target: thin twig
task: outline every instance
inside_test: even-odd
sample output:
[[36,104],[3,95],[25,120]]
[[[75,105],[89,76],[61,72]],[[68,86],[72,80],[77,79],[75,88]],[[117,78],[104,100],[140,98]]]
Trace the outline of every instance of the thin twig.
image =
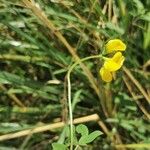
[[109,0],[108,7],[108,20],[111,21],[112,11],[112,0]]
[[150,115],[143,106],[138,100],[137,97],[133,91],[131,86],[129,82],[125,76],[123,78],[124,82],[126,85],[130,93],[131,94],[133,99],[141,110],[145,115],[148,119],[150,119]]
[[123,67],[123,69],[126,74],[129,78],[136,86],[138,89],[142,94],[145,98],[150,105],[150,99],[148,95],[145,91],[141,84],[138,82],[129,70],[130,69],[128,69],[125,67]]
[[[0,136],[0,141],[3,141],[11,139],[18,138],[24,136],[25,136],[36,133],[44,132],[46,131],[55,129],[64,127],[65,125],[65,123],[63,122],[59,122],[57,123],[50,124],[39,126],[41,127],[37,127],[30,129],[19,131],[20,132],[11,133],[3,135]],[[93,115],[89,115],[87,116],[74,119],[73,123],[76,124],[87,122],[93,121],[97,121],[99,120],[99,116],[96,114],[91,114]]]
[[123,147],[134,149],[138,149],[141,148],[139,149],[145,148],[149,149],[150,148],[150,144],[146,143],[144,144],[140,143],[142,144],[123,144],[115,145],[115,148],[119,149]]

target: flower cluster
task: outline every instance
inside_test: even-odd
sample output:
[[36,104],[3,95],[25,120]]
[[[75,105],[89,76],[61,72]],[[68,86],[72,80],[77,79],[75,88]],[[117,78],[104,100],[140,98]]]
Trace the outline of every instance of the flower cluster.
[[111,82],[113,78],[114,73],[121,68],[125,59],[125,58],[120,51],[125,51],[126,47],[126,46],[122,41],[118,39],[113,39],[115,40],[110,40],[105,46],[106,53],[108,54],[114,52],[116,52],[112,58],[105,58],[104,57],[105,61],[102,67],[99,72],[101,77],[103,81],[107,82]]

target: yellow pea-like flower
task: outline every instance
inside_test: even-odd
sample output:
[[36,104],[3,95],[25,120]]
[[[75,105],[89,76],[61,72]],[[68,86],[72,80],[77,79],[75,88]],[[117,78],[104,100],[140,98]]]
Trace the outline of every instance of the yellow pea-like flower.
[[126,44],[124,43],[119,39],[115,39],[108,41],[108,42],[105,46],[106,53],[111,53],[115,51],[125,51],[126,47]]
[[125,59],[125,58],[122,54],[121,52],[117,52],[112,58],[107,58],[104,63],[103,67],[101,68],[99,72],[101,77],[103,81],[107,82],[111,82],[113,78],[113,73],[114,75],[115,71],[119,70],[122,66]]
[[117,52],[112,58],[108,58],[104,63],[104,68],[110,71],[111,72],[119,70],[123,64],[123,63],[125,59],[125,58],[122,54],[121,52]]
[[108,70],[103,67],[102,67],[99,72],[101,77],[103,81],[107,82],[111,82],[113,78],[112,73]]

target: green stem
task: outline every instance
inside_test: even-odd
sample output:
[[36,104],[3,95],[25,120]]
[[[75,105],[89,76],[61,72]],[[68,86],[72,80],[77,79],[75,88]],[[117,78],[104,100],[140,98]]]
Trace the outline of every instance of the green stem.
[[77,150],[79,147],[79,145],[77,145],[74,150]]
[[72,111],[71,98],[71,87],[70,76],[70,72],[67,76],[68,88],[68,98],[69,112],[69,117],[70,123],[69,121],[70,125],[70,150],[73,150],[73,115]]
[[71,95],[71,87],[70,76],[72,71],[76,66],[82,62],[90,59],[100,58],[103,56],[101,55],[94,55],[92,56],[91,56],[81,59],[72,65],[68,71],[67,76],[68,90],[68,102],[69,112],[69,116],[70,130],[70,150],[73,150],[73,114],[72,110]]

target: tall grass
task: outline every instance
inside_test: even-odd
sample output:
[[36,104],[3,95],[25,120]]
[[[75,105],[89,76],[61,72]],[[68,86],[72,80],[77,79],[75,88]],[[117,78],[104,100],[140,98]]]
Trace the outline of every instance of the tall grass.
[[[88,127],[90,131],[101,130],[104,134],[98,138],[92,143],[84,147],[84,149],[148,149],[150,142],[150,126],[149,122],[150,116],[150,72],[150,38],[149,34],[150,28],[150,15],[149,8],[150,4],[149,0],[128,0],[124,1],[118,0],[101,0],[71,0],[33,0],[10,0],[0,0],[0,73],[0,149],[52,149],[51,144],[54,142],[65,143],[68,136],[66,126],[68,119],[67,84],[67,73],[73,63],[80,62],[78,66],[72,71],[71,80],[71,96],[73,111],[73,118],[76,118],[75,123],[85,123]],[[110,84],[105,84],[101,79],[99,75],[99,70],[103,62],[99,59],[92,59],[82,62],[81,59],[91,56],[101,54],[104,46],[107,41],[114,38],[120,38],[127,44],[125,67],[116,75],[116,79]]]

